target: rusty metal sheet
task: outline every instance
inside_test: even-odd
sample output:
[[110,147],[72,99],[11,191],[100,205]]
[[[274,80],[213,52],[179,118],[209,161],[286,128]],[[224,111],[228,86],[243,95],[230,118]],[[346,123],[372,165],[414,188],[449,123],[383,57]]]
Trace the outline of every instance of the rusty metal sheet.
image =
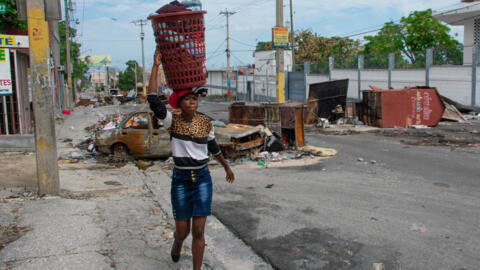
[[264,127],[260,125],[255,127],[249,125],[235,124],[227,124],[226,127],[215,127],[215,135],[224,135],[236,139],[250,135],[261,132],[264,128]]
[[232,123],[249,125],[254,126],[261,125],[265,125],[265,117],[264,108],[259,105],[246,105],[243,101],[238,103],[233,103],[229,108],[229,122]]
[[262,146],[264,143],[264,139],[260,137],[257,137],[259,138],[247,142],[241,143],[234,143],[235,147],[235,150],[240,151],[248,150]]
[[442,116],[442,119],[458,122],[465,122],[466,120],[461,113],[456,107],[445,102],[444,101],[445,109],[445,110]]
[[384,90],[372,87],[373,91],[363,91],[363,100],[361,104],[356,104],[359,119],[368,124],[373,126],[377,126],[386,128],[399,127],[407,127],[413,125],[417,125],[436,126],[442,118],[445,107],[436,88],[407,88],[400,90]]

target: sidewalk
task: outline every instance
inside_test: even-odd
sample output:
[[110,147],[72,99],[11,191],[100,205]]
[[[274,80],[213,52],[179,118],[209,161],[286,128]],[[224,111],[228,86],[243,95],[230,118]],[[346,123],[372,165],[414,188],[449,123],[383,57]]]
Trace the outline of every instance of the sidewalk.
[[[181,260],[174,264],[170,258],[170,249],[173,239],[174,226],[169,203],[169,186],[170,178],[156,166],[150,168],[147,174],[130,164],[120,168],[108,168],[104,165],[80,164],[60,164],[62,196],[38,198],[29,194],[25,197],[21,190],[3,191],[0,203],[0,224],[27,228],[25,235],[17,240],[8,244],[0,252],[0,269],[168,269],[191,269],[190,238],[186,240]],[[206,229],[207,246],[204,269],[272,269],[264,262],[230,232],[216,219],[216,218],[210,217]]]
[[[15,269],[66,269],[70,270],[83,269],[192,269],[191,238],[186,240],[180,261],[174,264],[170,257],[170,249],[173,241],[174,223],[171,213],[170,200],[170,178],[161,168],[161,162],[157,162],[146,171],[140,170],[131,162],[121,168],[99,163],[89,158],[78,163],[59,162],[61,196],[49,196],[40,198],[22,188],[8,188],[0,191],[0,270]],[[271,269],[270,265],[266,263],[241,241],[212,216],[208,219],[206,231],[206,249],[203,269]],[[136,108],[118,107],[99,107],[92,111],[88,108],[77,109],[57,125],[57,146],[59,157],[67,156],[76,151],[72,146],[78,144],[87,134],[85,128],[107,114],[121,110],[131,110]],[[21,153],[0,153],[0,159],[16,173],[0,172],[0,178],[20,177],[26,183],[36,183],[33,178],[35,174],[34,155],[25,155]],[[64,143],[63,137],[74,141]]]

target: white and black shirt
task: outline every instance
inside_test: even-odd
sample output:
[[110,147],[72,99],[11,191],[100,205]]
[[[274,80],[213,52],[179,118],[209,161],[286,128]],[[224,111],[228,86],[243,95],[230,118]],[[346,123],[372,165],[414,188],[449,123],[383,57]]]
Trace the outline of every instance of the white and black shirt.
[[186,121],[181,114],[173,114],[166,109],[165,104],[154,94],[150,94],[148,97],[149,104],[156,117],[164,121],[164,127],[169,129],[171,140],[173,158],[176,169],[185,170],[195,170],[204,168],[210,160],[209,153],[217,156],[221,154],[221,150],[215,140],[214,129],[209,117],[201,113],[196,112],[191,121]]

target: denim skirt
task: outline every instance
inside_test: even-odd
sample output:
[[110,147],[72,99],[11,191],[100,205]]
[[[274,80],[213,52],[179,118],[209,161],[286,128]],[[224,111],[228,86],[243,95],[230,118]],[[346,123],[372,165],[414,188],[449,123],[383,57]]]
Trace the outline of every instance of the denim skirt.
[[191,219],[193,217],[202,217],[211,215],[212,189],[212,181],[208,166],[198,170],[182,170],[174,169],[172,174],[171,195],[171,200],[173,215],[174,219],[178,221],[187,220]]

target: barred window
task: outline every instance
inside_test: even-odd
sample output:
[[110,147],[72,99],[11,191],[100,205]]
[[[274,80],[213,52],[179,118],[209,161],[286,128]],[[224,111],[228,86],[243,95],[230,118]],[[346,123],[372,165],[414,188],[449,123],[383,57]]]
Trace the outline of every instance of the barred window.
[[476,18],[474,21],[474,44],[476,45],[480,45],[480,18]]

